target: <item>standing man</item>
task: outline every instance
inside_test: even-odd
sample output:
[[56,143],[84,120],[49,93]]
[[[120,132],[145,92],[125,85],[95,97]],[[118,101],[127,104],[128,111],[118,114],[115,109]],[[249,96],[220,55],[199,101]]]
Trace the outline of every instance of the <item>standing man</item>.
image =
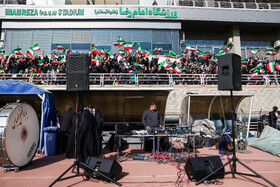
[[142,118],[142,122],[146,130],[157,128],[162,128],[163,123],[162,118],[159,111],[158,111],[155,103],[151,103],[150,106],[150,108],[145,111],[144,112]]
[[276,123],[278,118],[280,118],[280,115],[278,111],[278,107],[276,106],[274,106],[272,111],[270,112],[269,113],[269,118],[268,116],[269,124],[270,126],[274,128],[276,128]]
[[69,136],[71,129],[73,118],[75,114],[76,113],[72,112],[72,106],[68,105],[67,104],[66,111],[61,114],[60,119],[60,148],[61,152],[65,152]]
[[[155,103],[151,103],[150,106],[150,108],[144,111],[142,118],[142,122],[145,128],[148,132],[148,134],[152,131],[150,130],[155,130],[155,131],[159,128],[161,128],[163,124],[162,119],[162,118],[159,111],[158,111]],[[148,138],[145,138],[144,146],[144,150],[146,151],[150,151],[153,150],[154,152],[157,146],[158,145],[155,145],[156,147],[153,146],[153,142],[152,139]],[[163,142],[162,140],[161,142]]]

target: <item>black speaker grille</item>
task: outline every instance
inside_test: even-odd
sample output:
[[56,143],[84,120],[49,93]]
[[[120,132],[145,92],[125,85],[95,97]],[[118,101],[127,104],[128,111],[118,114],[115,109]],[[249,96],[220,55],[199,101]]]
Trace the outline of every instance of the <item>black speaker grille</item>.
[[66,87],[67,91],[78,91],[89,90],[89,80],[88,65],[89,61],[88,59],[88,55],[84,54],[76,54],[72,55],[67,55],[66,60],[66,66],[67,76],[66,74],[67,80],[67,85]]
[[242,90],[241,73],[241,58],[239,55],[233,54],[227,54],[218,57],[218,90],[235,90],[237,91]]

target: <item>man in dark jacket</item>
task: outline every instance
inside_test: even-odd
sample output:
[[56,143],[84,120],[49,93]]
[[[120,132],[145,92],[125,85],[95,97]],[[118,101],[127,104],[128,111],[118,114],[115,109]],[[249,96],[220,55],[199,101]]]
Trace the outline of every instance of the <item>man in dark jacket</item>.
[[67,104],[66,111],[61,114],[60,119],[60,143],[61,149],[60,147],[61,152],[65,152],[65,151],[67,144],[69,136],[71,129],[73,118],[75,114],[76,113],[72,112],[72,108],[69,104],[68,106]]
[[161,128],[163,124],[162,118],[159,111],[158,111],[155,103],[151,103],[150,108],[145,111],[144,112],[142,116],[142,122],[146,130],[152,129],[155,128]]
[[280,117],[280,115],[278,111],[278,107],[276,106],[274,106],[273,109],[273,111],[269,112],[269,115],[268,119],[269,121],[269,125],[274,128],[276,128],[277,119]]

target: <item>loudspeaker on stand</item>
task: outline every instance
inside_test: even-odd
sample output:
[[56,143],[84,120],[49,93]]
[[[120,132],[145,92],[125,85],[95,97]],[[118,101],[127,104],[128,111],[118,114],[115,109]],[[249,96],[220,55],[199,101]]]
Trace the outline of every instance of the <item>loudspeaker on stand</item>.
[[237,91],[242,90],[241,73],[241,58],[239,55],[235,54],[224,54],[226,55],[219,56],[218,59],[218,90],[235,90]]

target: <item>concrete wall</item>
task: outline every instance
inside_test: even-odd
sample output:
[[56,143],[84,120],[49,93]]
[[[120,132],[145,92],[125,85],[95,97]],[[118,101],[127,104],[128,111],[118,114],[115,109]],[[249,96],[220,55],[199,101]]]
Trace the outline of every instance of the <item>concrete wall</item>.
[[[259,113],[261,109],[263,112],[267,112],[271,111],[273,106],[277,106],[280,107],[280,101],[279,97],[280,93],[280,86],[268,86],[270,87],[262,86],[243,86],[241,91],[234,91],[233,94],[254,94],[253,101],[252,113]],[[194,93],[203,94],[213,94],[217,93],[230,94],[230,91],[219,91],[216,86],[198,86],[178,87],[174,86],[174,90],[170,92],[170,93],[167,99],[166,110],[166,114],[168,115],[172,114],[177,115],[180,113],[181,102],[183,98],[183,96],[190,92]],[[245,113],[249,112],[250,98],[245,98],[241,103],[239,109],[241,108]]]

